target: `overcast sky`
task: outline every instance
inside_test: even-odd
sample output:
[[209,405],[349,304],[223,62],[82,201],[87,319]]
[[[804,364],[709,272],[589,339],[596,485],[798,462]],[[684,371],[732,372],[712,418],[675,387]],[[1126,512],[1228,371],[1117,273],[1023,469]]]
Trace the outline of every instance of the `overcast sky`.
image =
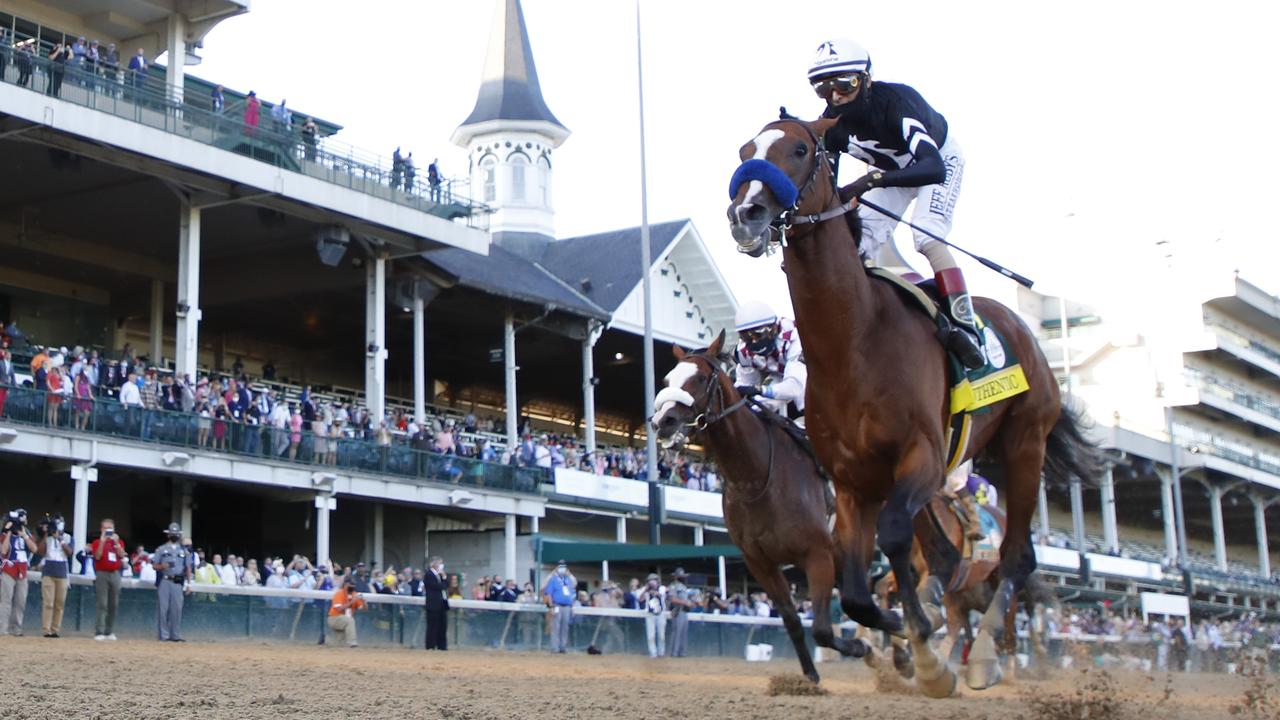
[[[692,218],[740,300],[756,297],[789,306],[777,256],[755,261],[734,252],[725,217],[728,179],[738,162],[737,149],[785,104],[793,114],[813,118],[823,108],[804,80],[807,61],[825,35],[853,37],[870,50],[876,79],[911,83],[947,119],[968,160],[952,240],[1033,278],[1044,292],[1118,308],[1134,290],[1165,292],[1168,247],[1182,264],[1225,275],[1234,270],[1273,293],[1279,291],[1280,233],[1275,229],[1280,161],[1275,135],[1280,44],[1273,39],[1280,13],[1271,2],[915,2],[642,0],[650,221]],[[253,0],[251,13],[220,24],[205,40],[204,63],[190,72],[235,88],[345,126],[339,138],[387,156],[397,144],[414,151],[421,167],[435,155],[448,175],[466,174],[466,156],[448,137],[474,106],[494,7],[493,2],[285,0]],[[523,5],[545,100],[572,135],[557,153],[553,178],[557,233],[563,237],[640,224],[635,15],[631,0],[524,0]],[[964,266],[976,291],[1010,301],[1011,283],[973,263]],[[917,268],[928,268],[902,233],[897,246]]]

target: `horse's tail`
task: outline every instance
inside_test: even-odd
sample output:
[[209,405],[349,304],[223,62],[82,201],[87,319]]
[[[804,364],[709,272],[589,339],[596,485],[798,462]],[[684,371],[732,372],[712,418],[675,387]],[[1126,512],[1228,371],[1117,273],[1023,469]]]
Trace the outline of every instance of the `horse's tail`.
[[1084,435],[1083,421],[1078,410],[1064,403],[1058,418],[1047,439],[1044,466],[1044,477],[1049,482],[1065,486],[1076,479],[1091,487],[1097,487],[1105,466],[1105,460],[1101,449]]

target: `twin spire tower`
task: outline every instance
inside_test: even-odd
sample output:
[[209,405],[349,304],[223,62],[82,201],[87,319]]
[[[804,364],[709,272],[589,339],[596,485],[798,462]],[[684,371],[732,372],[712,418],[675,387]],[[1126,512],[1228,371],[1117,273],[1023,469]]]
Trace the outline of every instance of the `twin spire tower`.
[[495,243],[515,253],[535,259],[554,238],[552,199],[552,153],[571,133],[551,112],[543,98],[519,0],[498,0],[479,94],[472,113],[454,132],[452,142],[468,150],[472,196],[494,209],[488,224]]

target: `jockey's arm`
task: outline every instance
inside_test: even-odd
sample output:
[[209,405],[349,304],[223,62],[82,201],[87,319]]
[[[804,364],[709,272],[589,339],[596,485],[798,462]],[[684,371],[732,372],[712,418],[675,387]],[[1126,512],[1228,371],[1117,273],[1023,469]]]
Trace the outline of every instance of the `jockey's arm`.
[[807,380],[807,369],[804,363],[802,347],[798,337],[793,337],[781,350],[784,356],[785,363],[782,376],[765,388],[765,396],[785,402],[789,402],[803,399]]
[[924,132],[917,130],[907,140],[913,160],[906,167],[887,171],[873,168],[865,175],[849,186],[859,196],[869,190],[878,187],[920,187],[943,183],[946,179],[946,167],[941,154],[933,139]]
[[744,386],[760,387],[763,380],[761,372],[757,369],[751,366],[738,362],[736,369],[734,384],[739,387]]

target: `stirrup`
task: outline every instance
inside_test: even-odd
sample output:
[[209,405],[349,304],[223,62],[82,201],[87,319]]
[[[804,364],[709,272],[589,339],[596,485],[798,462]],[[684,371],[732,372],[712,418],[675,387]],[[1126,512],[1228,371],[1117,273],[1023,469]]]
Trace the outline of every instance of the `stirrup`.
[[975,336],[947,316],[945,312],[940,311],[935,315],[938,327],[935,337],[941,342],[945,349],[951,353],[967,368],[973,370],[982,368],[986,363],[986,359]]

